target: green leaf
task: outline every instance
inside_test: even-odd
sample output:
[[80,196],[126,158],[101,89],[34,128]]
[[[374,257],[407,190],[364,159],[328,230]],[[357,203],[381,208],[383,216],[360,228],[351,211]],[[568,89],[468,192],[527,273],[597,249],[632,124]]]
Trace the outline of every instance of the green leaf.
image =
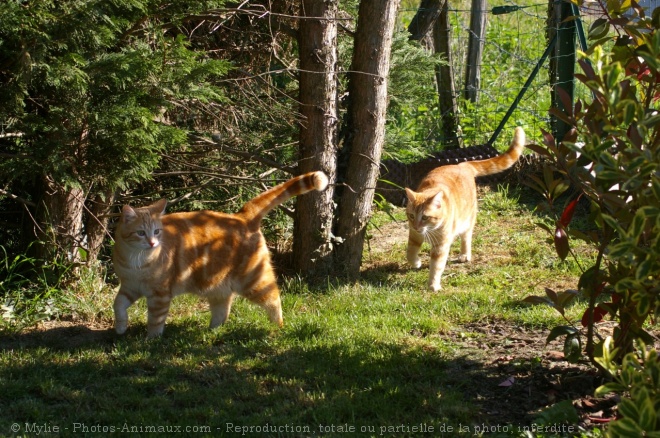
[[566,335],[566,336],[570,335],[574,335],[578,333],[577,329],[571,326],[557,326],[552,329],[546,339],[546,345],[560,336]]
[[617,382],[609,382],[602,385],[597,388],[594,393],[594,397],[601,397],[608,394],[613,393],[622,393],[627,391],[627,387]]
[[639,409],[635,403],[631,400],[626,398],[622,398],[618,406],[618,410],[621,415],[638,423],[640,415]]
[[638,398],[634,401],[637,406],[639,414],[639,426],[646,431],[651,431],[656,429],[657,415],[652,399],[650,397],[646,388],[641,388],[638,394]]
[[648,255],[646,259],[641,262],[638,266],[635,273],[635,278],[639,281],[644,281],[650,276],[651,272],[656,265],[656,259],[652,255]]
[[575,333],[567,336],[564,343],[564,355],[566,360],[571,363],[576,363],[580,359],[582,355],[582,351],[580,338],[579,333]]
[[614,259],[618,259],[631,253],[634,249],[634,245],[628,241],[622,241],[616,244],[612,244],[609,248],[608,254],[610,258]]
[[633,218],[632,224],[629,228],[628,232],[628,236],[636,241],[638,241],[643,231],[646,220],[645,216],[643,211],[638,210]]
[[604,222],[619,234],[622,235],[624,234],[623,230],[616,219],[609,215],[603,213],[602,215],[601,215]]
[[636,294],[637,298],[637,302],[635,308],[638,315],[645,316],[650,312],[651,308],[651,301],[648,295],[644,294]]
[[577,411],[570,400],[563,400],[541,411],[535,419],[533,423],[538,424],[547,425],[568,424],[575,424],[579,421],[579,417]]
[[599,18],[592,23],[589,29],[588,34],[588,40],[596,40],[604,37],[608,34],[609,30],[609,21],[603,18]]
[[645,431],[639,427],[633,419],[627,418],[623,418],[623,419],[615,421],[609,424],[608,429],[608,433],[610,436],[623,437],[641,437]]

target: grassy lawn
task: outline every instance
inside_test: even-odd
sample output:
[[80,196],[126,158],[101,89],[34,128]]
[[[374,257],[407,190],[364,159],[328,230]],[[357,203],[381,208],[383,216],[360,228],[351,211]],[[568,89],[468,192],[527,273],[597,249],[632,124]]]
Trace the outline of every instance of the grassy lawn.
[[[75,435],[82,432],[132,432],[136,436],[160,430],[199,436],[351,436],[445,436],[515,436],[525,436],[523,430],[532,427],[538,409],[574,395],[567,389],[556,388],[553,396],[534,378],[543,377],[565,361],[550,362],[545,355],[552,350],[561,350],[561,345],[544,346],[548,328],[564,321],[552,308],[520,304],[530,294],[542,295],[544,286],[560,290],[575,286],[581,268],[572,258],[560,263],[531,209],[535,200],[515,190],[483,191],[471,264],[448,263],[441,294],[426,291],[428,268],[412,272],[405,264],[406,227],[402,209],[392,211],[395,221],[382,212],[376,215],[365,254],[363,275],[359,283],[311,287],[296,278],[281,278],[285,324],[281,330],[270,325],[263,311],[238,299],[227,324],[213,332],[208,329],[209,313],[205,304],[194,297],[179,297],[174,303],[162,339],[146,340],[146,310],[143,301],[132,309],[129,333],[119,337],[111,331],[113,290],[108,286],[84,298],[73,293],[70,299],[79,314],[16,333],[5,332],[0,339],[0,435]],[[568,319],[578,320],[586,304],[578,303],[569,311]],[[578,261],[593,257],[586,248],[576,246]],[[572,369],[563,367],[556,375],[569,375]],[[513,384],[502,384],[510,376]]]

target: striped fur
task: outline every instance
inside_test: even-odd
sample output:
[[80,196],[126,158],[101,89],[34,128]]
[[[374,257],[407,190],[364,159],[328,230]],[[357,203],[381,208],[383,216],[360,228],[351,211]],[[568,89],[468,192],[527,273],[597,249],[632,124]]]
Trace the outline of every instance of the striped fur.
[[211,312],[211,329],[226,322],[235,295],[242,296],[262,307],[267,313],[271,321],[279,325],[283,323],[279,290],[264,237],[260,229],[261,220],[271,210],[292,197],[314,190],[324,191],[328,183],[326,175],[321,172],[312,172],[294,178],[263,193],[247,203],[235,214],[207,211],[165,214],[166,200],[161,200],[152,205],[142,208],[123,207],[116,234],[113,256],[114,268],[121,282],[120,288],[114,302],[115,329],[120,335],[126,331],[128,323],[127,308],[140,297],[146,297],[148,309],[148,336],[153,337],[162,334],[172,298],[183,293],[193,293],[208,299]]
[[457,237],[461,238],[460,262],[469,262],[471,258],[471,240],[477,214],[477,198],[475,177],[494,174],[505,170],[513,165],[521,154],[525,144],[525,134],[522,128],[516,127],[509,149],[503,154],[486,160],[466,162],[455,165],[438,167],[424,177],[416,191],[406,188],[407,199],[407,214],[409,225],[409,237],[407,251],[408,262],[415,268],[421,268],[419,254],[422,244],[426,241],[431,244],[429,287],[434,292],[441,289],[441,277],[445,268],[451,244]]

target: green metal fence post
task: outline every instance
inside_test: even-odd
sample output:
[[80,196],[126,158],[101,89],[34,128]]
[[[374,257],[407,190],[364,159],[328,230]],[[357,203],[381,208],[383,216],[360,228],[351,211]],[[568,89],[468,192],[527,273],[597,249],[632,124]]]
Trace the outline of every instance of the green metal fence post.
[[[576,30],[573,7],[569,1],[560,1],[560,4],[555,3],[554,14],[557,31],[556,58],[556,74],[552,83],[553,103],[553,107],[564,113],[569,113],[573,108],[565,108],[563,100],[559,97],[558,90],[560,88],[565,91],[569,98],[569,103],[572,107],[574,99],[574,89],[576,54]],[[552,116],[553,133],[557,142],[560,142],[571,128],[571,126],[555,116]]]

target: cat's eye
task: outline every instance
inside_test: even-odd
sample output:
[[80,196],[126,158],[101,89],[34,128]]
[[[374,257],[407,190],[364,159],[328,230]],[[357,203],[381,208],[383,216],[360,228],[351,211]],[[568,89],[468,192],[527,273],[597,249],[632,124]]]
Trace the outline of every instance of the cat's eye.
[[429,216],[425,215],[424,215],[421,217],[422,221],[427,221],[429,218]]
[[409,215],[408,213],[408,217],[410,220],[414,220],[415,216],[414,214],[410,213]]
[[146,236],[146,232],[142,230],[139,230],[135,233],[139,236],[142,237]]
[[159,235],[161,230],[159,229],[155,229],[154,231],[154,235]]

